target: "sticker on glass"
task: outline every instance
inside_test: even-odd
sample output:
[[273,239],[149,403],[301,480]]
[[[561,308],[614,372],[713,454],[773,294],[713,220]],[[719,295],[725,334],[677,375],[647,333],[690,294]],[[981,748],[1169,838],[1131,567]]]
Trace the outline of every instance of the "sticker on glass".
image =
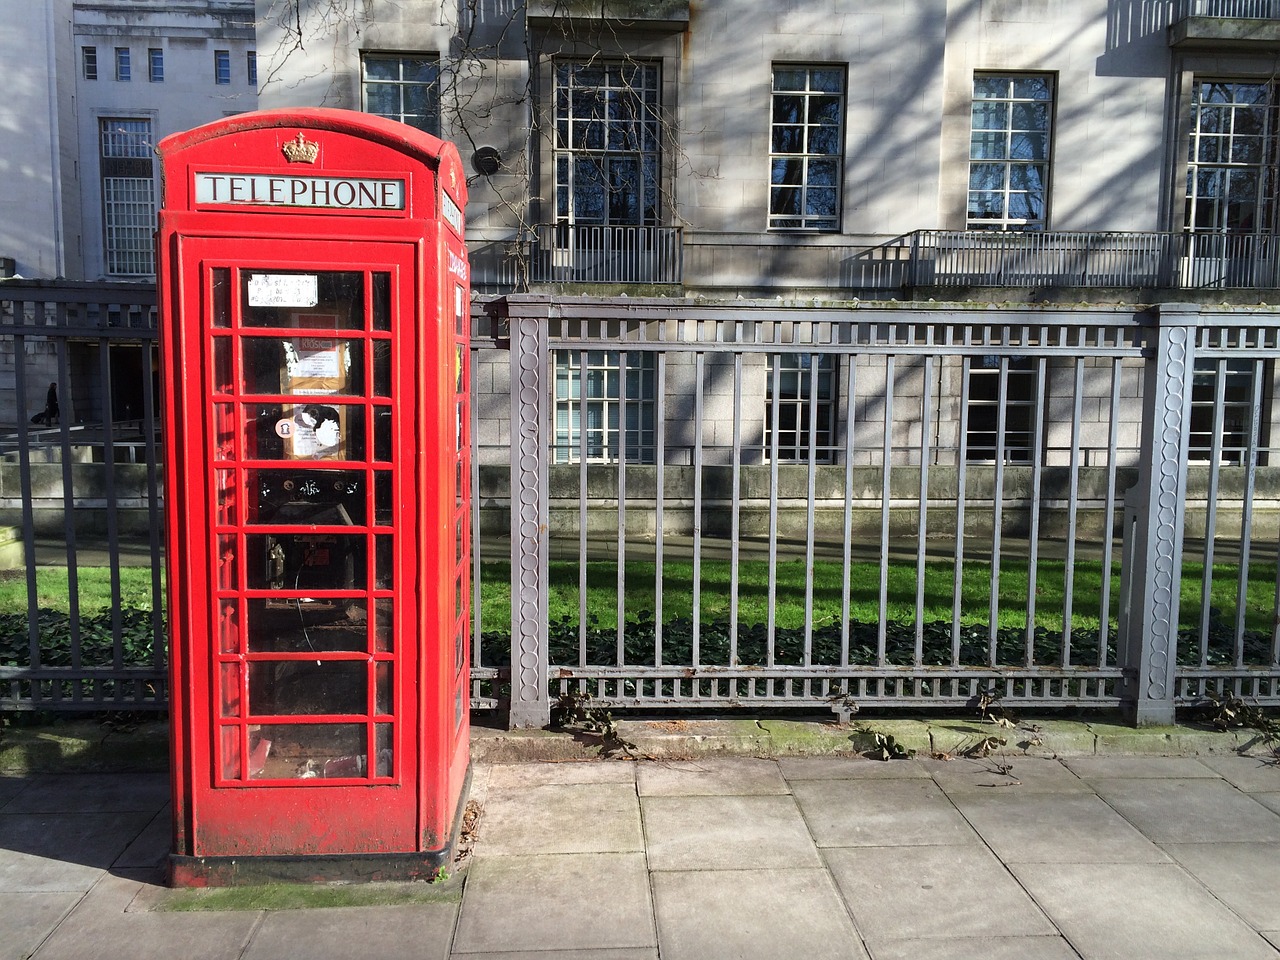
[[253,307],[315,307],[318,302],[318,276],[301,274],[250,274],[248,281],[248,306]]

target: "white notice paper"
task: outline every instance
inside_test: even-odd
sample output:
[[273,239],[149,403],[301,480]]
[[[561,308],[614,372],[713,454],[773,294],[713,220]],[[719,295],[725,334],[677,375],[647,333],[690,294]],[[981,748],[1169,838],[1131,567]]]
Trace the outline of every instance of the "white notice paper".
[[277,274],[251,274],[248,281],[248,306],[253,307],[315,307],[318,302],[318,275]]

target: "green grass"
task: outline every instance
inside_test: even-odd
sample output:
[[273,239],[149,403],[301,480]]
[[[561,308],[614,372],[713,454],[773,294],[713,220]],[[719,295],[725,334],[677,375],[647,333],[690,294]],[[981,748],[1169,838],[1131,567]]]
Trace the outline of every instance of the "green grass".
[[[79,608],[82,615],[91,615],[112,609],[111,569],[103,567],[81,567],[76,569]],[[37,567],[37,607],[67,613],[70,609],[70,587],[67,567]],[[150,567],[120,567],[121,608],[150,611],[152,607],[152,576]],[[28,600],[26,571],[2,571],[0,575],[0,613],[26,613]]]
[[[1037,566],[1034,621],[1028,626],[1029,566],[1024,559],[1007,559],[1000,568],[997,615],[993,630],[990,617],[991,567],[983,562],[967,562],[960,585],[960,636],[952,637],[954,569],[949,561],[927,563],[924,568],[921,655],[927,663],[949,663],[954,642],[959,642],[961,663],[990,662],[1014,664],[1026,661],[1029,630],[1037,663],[1061,662],[1068,642],[1072,663],[1112,662],[1120,593],[1119,575],[1111,576],[1107,630],[1102,631],[1102,564],[1087,559],[1075,565],[1070,624],[1063,623],[1068,584],[1062,560],[1043,560]],[[776,663],[803,663],[806,642],[813,662],[838,662],[847,641],[852,663],[876,663],[880,638],[880,564],[860,562],[849,567],[850,625],[846,639],[841,613],[844,569],[838,561],[814,562],[811,623],[806,638],[806,569],[802,560],[780,560],[775,569],[773,656]],[[728,662],[732,649],[740,663],[765,663],[769,655],[769,565],[756,559],[740,562],[736,631],[731,616],[730,563],[711,559],[701,564],[697,638],[699,663]],[[618,629],[617,562],[593,560],[586,568],[586,657],[593,663],[617,662],[619,643],[627,663],[653,662],[657,637],[655,563],[626,563],[622,638]],[[80,568],[78,578],[82,662],[87,665],[111,665],[117,654],[112,638],[112,584],[108,569]],[[693,651],[693,567],[689,561],[667,561],[662,568],[662,662],[691,662]],[[579,567],[576,561],[552,561],[548,579],[552,662],[576,662],[581,655]],[[38,626],[43,661],[48,665],[69,665],[71,625],[67,569],[51,567],[37,571]],[[894,563],[888,566],[885,642],[889,662],[913,662],[917,640],[915,563]],[[151,664],[152,586],[148,568],[123,568],[119,575],[124,640],[119,654],[125,664]],[[504,662],[509,656],[510,592],[509,563],[491,560],[482,569],[482,616],[484,663]],[[1252,564],[1244,614],[1246,662],[1267,661],[1275,613],[1275,564]],[[28,659],[27,582],[22,573],[0,576],[0,663],[21,664]],[[1210,606],[1210,663],[1226,662],[1234,653],[1238,571],[1233,565],[1214,566]],[[1187,563],[1182,584],[1179,659],[1186,664],[1198,660],[1203,565]],[[1103,633],[1109,649],[1097,650]]]

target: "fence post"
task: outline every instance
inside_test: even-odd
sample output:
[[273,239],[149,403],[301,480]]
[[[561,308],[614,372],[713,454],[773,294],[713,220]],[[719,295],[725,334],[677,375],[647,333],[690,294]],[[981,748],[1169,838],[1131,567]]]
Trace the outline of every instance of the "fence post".
[[524,312],[510,320],[511,445],[510,482],[511,566],[511,689],[508,724],[512,729],[546,726],[550,719],[548,684],[548,601],[547,584],[548,558],[548,419],[549,398],[547,333],[549,307],[539,304],[539,316]]
[[1120,698],[1127,718],[1137,726],[1173,724],[1175,716],[1175,673],[1177,650],[1191,393],[1195,354],[1194,331],[1200,323],[1198,304],[1164,303],[1151,309],[1153,335],[1144,376],[1142,432],[1138,482],[1126,495],[1118,647],[1120,665],[1126,670]]

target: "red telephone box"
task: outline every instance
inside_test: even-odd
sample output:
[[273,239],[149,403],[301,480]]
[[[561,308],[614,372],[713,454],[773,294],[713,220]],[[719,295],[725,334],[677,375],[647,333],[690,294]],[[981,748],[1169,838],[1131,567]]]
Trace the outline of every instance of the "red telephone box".
[[158,270],[163,320],[166,525],[171,645],[175,843],[170,878],[178,885],[211,885],[263,879],[393,879],[431,876],[446,863],[469,768],[469,275],[462,221],[467,189],[455,147],[405,125],[350,111],[318,109],[240,114],[161,141],[166,196],[160,219]]

